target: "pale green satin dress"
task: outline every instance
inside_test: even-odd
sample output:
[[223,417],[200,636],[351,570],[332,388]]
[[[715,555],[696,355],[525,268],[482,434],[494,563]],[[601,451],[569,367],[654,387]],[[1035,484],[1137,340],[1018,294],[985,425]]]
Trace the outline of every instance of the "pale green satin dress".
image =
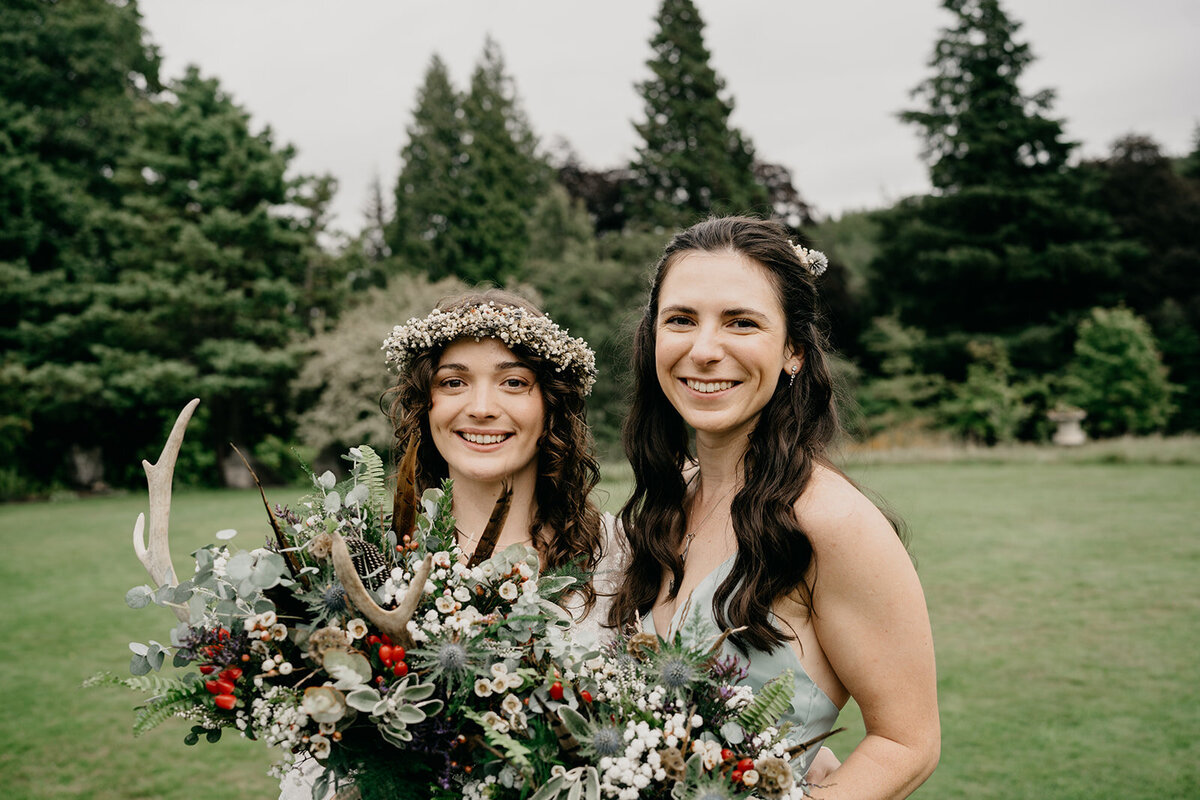
[[[839,709],[807,674],[790,644],[784,644],[769,652],[751,649],[747,654],[743,654],[727,641],[723,645],[723,654],[737,656],[744,667],[749,657],[747,684],[757,691],[769,680],[790,669],[793,674],[796,689],[790,712],[784,715],[783,720],[793,724],[788,738],[797,744],[831,730],[839,714]],[[686,609],[691,616],[702,615],[702,629],[718,630],[712,616],[713,596],[732,568],[735,556],[731,556],[701,581],[692,592],[690,603],[685,601],[679,603],[671,623],[671,633],[682,629],[686,634],[692,625],[683,625],[682,614]],[[800,772],[806,772],[819,747],[814,747],[795,760]],[[643,618],[643,630],[649,633],[656,633],[652,614]]]

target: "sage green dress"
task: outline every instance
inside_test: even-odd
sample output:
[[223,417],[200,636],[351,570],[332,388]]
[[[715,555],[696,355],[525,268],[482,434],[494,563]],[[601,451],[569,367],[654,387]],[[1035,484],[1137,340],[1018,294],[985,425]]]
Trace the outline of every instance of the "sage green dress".
[[[747,654],[742,654],[727,640],[722,647],[724,655],[736,655],[744,666],[749,657],[748,674],[745,682],[757,692],[770,679],[790,669],[794,677],[795,691],[791,711],[781,719],[793,725],[788,737],[796,744],[831,730],[839,714],[839,709],[812,680],[803,668],[797,655],[788,643],[769,652],[751,649]],[[692,625],[684,625],[680,615],[689,608],[692,618],[702,614],[700,630],[710,630],[715,634],[717,627],[712,617],[713,596],[732,568],[735,556],[731,556],[701,581],[692,592],[690,602],[680,602],[671,623],[671,633],[682,629],[686,636]],[[794,761],[801,774],[806,772],[819,748],[815,746]],[[649,633],[656,633],[652,614],[643,618],[643,630]]]

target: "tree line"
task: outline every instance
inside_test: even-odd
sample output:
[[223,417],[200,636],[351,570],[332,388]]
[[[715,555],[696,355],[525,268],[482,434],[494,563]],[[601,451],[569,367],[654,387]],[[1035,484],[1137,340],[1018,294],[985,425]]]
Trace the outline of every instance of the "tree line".
[[56,485],[125,485],[139,480],[137,462],[154,456],[178,408],[193,395],[204,399],[181,456],[180,477],[210,483],[235,482],[244,472],[229,443],[249,452],[264,472],[287,475],[296,455],[321,461],[360,441],[388,448],[391,436],[379,405],[388,381],[377,349],[386,331],[458,288],[483,282],[513,287],[539,298],[558,321],[594,344],[602,373],[589,410],[601,450],[613,451],[625,407],[626,341],[645,292],[647,272],[672,231],[711,214],[750,213],[777,218],[832,259],[822,287],[841,374],[856,401],[848,425],[859,438],[941,431],[984,442],[1047,438],[1049,409],[1078,405],[1096,436],[1197,429],[1200,416],[1200,139],[1187,156],[1171,157],[1146,135],[1127,135],[1107,158],[1082,162],[1052,112],[1053,92],[1023,93],[1019,80],[1034,56],[997,0],[943,0],[952,21],[936,40],[929,74],[901,116],[921,135],[933,190],[882,209],[819,221],[785,168],[758,157],[749,135],[730,124],[733,100],[710,63],[702,20],[692,0],[661,0],[651,41],[637,151],[630,164],[592,169],[564,146],[551,154],[542,148],[496,42],[487,41],[466,87],[456,87],[436,54],[429,64],[400,145],[400,175],[391,190],[375,183],[364,230],[350,237],[329,230],[327,209],[337,184],[329,175],[296,175],[293,150],[267,129],[254,133],[249,113],[197,67],[168,82],[133,2],[12,0],[0,13],[0,496],[29,495]]

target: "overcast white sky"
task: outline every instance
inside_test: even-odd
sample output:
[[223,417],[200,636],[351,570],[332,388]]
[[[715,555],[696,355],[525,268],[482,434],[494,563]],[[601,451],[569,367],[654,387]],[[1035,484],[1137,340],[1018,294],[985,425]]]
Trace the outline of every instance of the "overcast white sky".
[[[531,123],[545,146],[562,136],[591,168],[622,166],[633,154],[642,107],[634,83],[644,78],[658,0],[204,0],[139,0],[146,26],[164,56],[164,77],[179,77],[187,63],[197,63],[206,75],[216,76],[259,125],[270,124],[278,141],[296,145],[298,170],[333,174],[339,181],[335,226],[357,231],[371,180],[378,174],[390,196],[417,89],[433,53],[441,55],[459,88],[465,88],[487,33],[499,42]],[[714,65],[736,103],[732,121],[751,137],[760,158],[790,167],[801,195],[823,215],[881,205],[928,187],[915,130],[896,121],[895,112],[909,106],[909,91],[929,73],[926,63],[939,30],[951,19],[934,0],[698,0]],[[1114,138],[1132,131],[1149,134],[1173,155],[1187,152],[1200,115],[1200,4],[1197,0],[1003,0],[1007,13],[1024,24],[1019,37],[1031,44],[1038,60],[1024,75],[1025,92],[1054,88],[1058,95],[1054,110],[1085,156],[1104,156]]]

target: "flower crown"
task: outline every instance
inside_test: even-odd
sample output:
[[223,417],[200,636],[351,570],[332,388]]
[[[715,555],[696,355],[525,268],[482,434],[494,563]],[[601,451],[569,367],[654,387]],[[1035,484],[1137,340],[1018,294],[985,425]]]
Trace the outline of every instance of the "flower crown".
[[813,249],[808,249],[801,245],[796,245],[789,239],[788,244],[793,247],[801,264],[815,277],[822,275],[828,268],[828,258],[823,252]]
[[403,325],[396,325],[381,347],[386,352],[385,361],[399,372],[404,372],[419,352],[447,344],[459,338],[472,337],[477,341],[486,338],[497,338],[507,346],[521,345],[554,364],[556,372],[569,374],[581,384],[583,396],[589,394],[596,381],[595,354],[583,339],[572,337],[549,317],[537,315],[517,306],[503,305],[490,301],[482,304],[447,310],[436,309],[424,318],[411,318]]

